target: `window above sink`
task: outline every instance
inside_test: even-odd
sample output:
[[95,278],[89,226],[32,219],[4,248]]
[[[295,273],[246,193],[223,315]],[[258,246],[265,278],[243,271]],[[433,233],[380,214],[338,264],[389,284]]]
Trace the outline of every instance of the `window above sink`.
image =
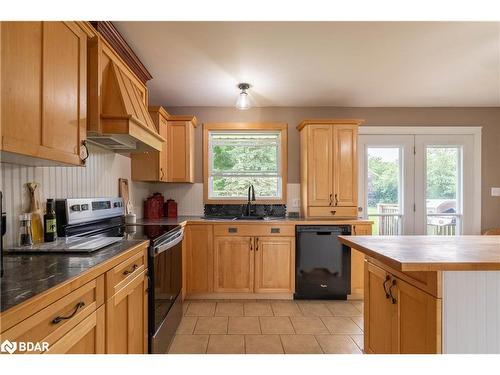
[[248,185],[254,185],[256,198],[259,203],[270,203],[275,204],[286,203],[287,161],[287,125],[278,123],[266,124],[252,124],[239,123],[235,124],[204,124],[204,203],[243,203],[248,200]]

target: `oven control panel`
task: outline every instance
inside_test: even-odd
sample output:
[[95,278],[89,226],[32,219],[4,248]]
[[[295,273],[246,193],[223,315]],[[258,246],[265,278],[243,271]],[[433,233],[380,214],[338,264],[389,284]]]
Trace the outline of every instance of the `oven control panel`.
[[58,221],[61,220],[66,225],[77,224],[124,215],[124,208],[123,199],[118,197],[114,197],[112,198],[70,198],[56,201],[56,212],[58,217]]

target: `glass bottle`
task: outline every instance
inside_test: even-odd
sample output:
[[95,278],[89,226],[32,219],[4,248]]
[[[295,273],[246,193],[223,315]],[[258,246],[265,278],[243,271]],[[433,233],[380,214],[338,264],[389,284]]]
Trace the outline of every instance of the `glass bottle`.
[[46,213],[44,216],[44,242],[52,242],[56,240],[57,236],[56,216],[55,211],[55,204],[54,199],[47,199],[46,209]]
[[27,246],[31,246],[33,245],[33,241],[31,227],[31,215],[26,213],[20,215],[19,218],[20,221],[19,232],[18,242],[19,246],[23,247]]

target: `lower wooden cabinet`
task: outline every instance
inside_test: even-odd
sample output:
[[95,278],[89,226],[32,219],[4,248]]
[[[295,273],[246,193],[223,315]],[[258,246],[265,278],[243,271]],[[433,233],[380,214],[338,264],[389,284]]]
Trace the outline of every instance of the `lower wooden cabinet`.
[[105,307],[102,306],[81,322],[64,336],[50,347],[45,353],[50,354],[105,354]]
[[254,276],[254,237],[216,237],[214,243],[214,271],[215,273],[214,292],[243,292],[249,293],[253,292]]
[[256,293],[275,292],[289,292],[294,290],[295,256],[295,239],[292,237],[255,237],[255,284],[254,289]]
[[389,270],[385,270],[367,261],[365,265],[365,293],[364,328],[364,345],[366,353],[387,354],[393,353],[404,354],[428,354],[441,353],[441,300],[394,275]]
[[148,353],[148,300],[147,251],[149,242],[145,241],[109,260],[108,266],[100,265],[79,277],[71,279],[38,296],[19,305],[0,313],[0,341],[41,343],[32,351],[27,352],[18,345],[15,353],[82,354],[121,353]]
[[290,293],[294,291],[294,265],[295,254],[294,237],[282,237],[216,236],[214,242],[214,292],[246,293]]
[[187,225],[185,228],[185,234],[183,244],[184,259],[183,260],[184,274],[185,276],[183,284],[186,294],[201,293],[208,293],[213,292],[213,277],[214,265],[213,242],[213,226],[204,224],[200,225]]
[[[351,249],[351,294],[359,295],[363,295],[364,283],[364,255],[360,252],[354,249]],[[352,235],[372,235],[372,224],[352,224]]]
[[143,273],[136,277],[121,289],[106,302],[106,352],[112,354],[138,354],[147,353],[148,349],[148,302],[148,282],[145,271]]

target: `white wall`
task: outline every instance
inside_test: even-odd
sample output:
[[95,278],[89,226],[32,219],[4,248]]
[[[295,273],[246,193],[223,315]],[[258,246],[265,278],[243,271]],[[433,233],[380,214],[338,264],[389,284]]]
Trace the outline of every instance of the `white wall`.
[[6,245],[15,243],[18,229],[18,214],[29,210],[29,195],[26,186],[27,182],[35,181],[41,184],[41,198],[43,203],[48,198],[97,197],[105,197],[118,196],[118,178],[128,178],[130,183],[130,195],[136,213],[142,218],[142,200],[148,195],[150,186],[144,183],[131,182],[130,173],[130,158],[101,148],[93,145],[89,145],[90,156],[86,168],[76,167],[30,167],[1,163],[0,187],[4,195],[4,209],[7,213],[7,233],[4,239]]

